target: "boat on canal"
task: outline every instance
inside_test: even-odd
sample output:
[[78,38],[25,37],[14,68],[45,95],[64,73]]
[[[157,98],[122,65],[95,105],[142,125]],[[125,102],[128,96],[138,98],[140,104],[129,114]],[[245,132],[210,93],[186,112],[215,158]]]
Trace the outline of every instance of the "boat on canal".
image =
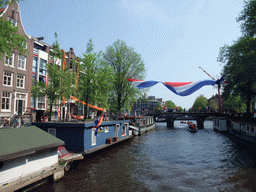
[[64,146],[60,146],[62,147],[58,147],[58,159],[59,163],[64,163],[64,167],[65,171],[69,171],[70,168],[73,162],[73,161],[78,160],[83,160],[83,156],[82,153],[70,153],[69,150],[68,152]]
[[228,132],[229,136],[230,136],[239,142],[244,144],[255,149],[256,147],[256,126],[255,122],[236,121],[235,121],[231,121],[230,125],[228,127]]
[[151,130],[155,129],[155,124],[153,116],[143,116],[145,117],[133,118],[135,119],[130,119],[129,129],[132,130],[132,134],[136,136],[139,135],[143,134]]
[[191,122],[189,121],[182,121],[179,123],[184,123],[188,124],[188,126],[187,130],[191,132],[197,132],[198,130],[197,126]]

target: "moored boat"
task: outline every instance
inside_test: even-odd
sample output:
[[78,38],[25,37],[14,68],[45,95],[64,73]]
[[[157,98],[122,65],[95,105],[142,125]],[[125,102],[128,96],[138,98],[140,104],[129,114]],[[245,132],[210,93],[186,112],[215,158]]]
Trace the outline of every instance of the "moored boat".
[[73,161],[77,160],[81,160],[83,159],[83,155],[80,153],[72,153],[68,152],[64,146],[60,146],[62,147],[58,147],[58,161],[61,163],[65,163],[64,167],[65,171],[68,171],[70,169],[71,165],[73,162]]
[[133,121],[135,122],[131,122],[132,124],[133,125],[129,125],[129,129],[132,130],[133,135],[140,135],[149,131],[155,128],[155,123],[152,116],[145,116],[141,118],[137,118]]

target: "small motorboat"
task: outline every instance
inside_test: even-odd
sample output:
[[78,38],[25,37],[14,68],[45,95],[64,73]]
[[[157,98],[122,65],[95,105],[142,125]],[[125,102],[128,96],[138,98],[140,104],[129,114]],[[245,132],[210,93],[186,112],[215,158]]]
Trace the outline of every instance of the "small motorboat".
[[196,125],[191,122],[186,123],[188,124],[188,126],[187,130],[191,132],[197,132],[198,129],[197,129]]
[[62,147],[58,147],[58,161],[61,162],[65,163],[64,167],[65,171],[68,171],[70,169],[71,165],[72,164],[74,160],[81,160],[83,159],[83,155],[80,153],[72,153],[68,152],[64,146],[60,146]]

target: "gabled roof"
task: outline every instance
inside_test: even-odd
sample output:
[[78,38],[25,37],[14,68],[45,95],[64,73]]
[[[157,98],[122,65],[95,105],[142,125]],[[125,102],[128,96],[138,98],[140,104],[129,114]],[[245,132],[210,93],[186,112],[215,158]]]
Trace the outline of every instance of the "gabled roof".
[[35,153],[37,151],[39,151],[54,148],[60,146],[64,146],[65,142],[57,138],[35,126],[30,126],[28,127],[15,128],[5,129],[0,129],[0,161],[2,161],[20,157],[23,156]]

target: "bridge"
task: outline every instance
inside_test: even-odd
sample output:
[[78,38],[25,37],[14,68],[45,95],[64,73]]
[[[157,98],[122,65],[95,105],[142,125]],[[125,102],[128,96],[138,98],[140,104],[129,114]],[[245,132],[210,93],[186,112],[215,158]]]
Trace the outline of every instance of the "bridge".
[[197,126],[199,129],[203,129],[204,128],[203,124],[206,119],[210,117],[226,117],[230,118],[232,116],[228,114],[214,113],[180,113],[176,113],[166,112],[159,115],[159,117],[161,117],[165,118],[165,122],[167,122],[167,127],[173,127],[174,125],[174,121],[180,119],[182,116],[182,119],[191,120],[196,120],[197,124]]

